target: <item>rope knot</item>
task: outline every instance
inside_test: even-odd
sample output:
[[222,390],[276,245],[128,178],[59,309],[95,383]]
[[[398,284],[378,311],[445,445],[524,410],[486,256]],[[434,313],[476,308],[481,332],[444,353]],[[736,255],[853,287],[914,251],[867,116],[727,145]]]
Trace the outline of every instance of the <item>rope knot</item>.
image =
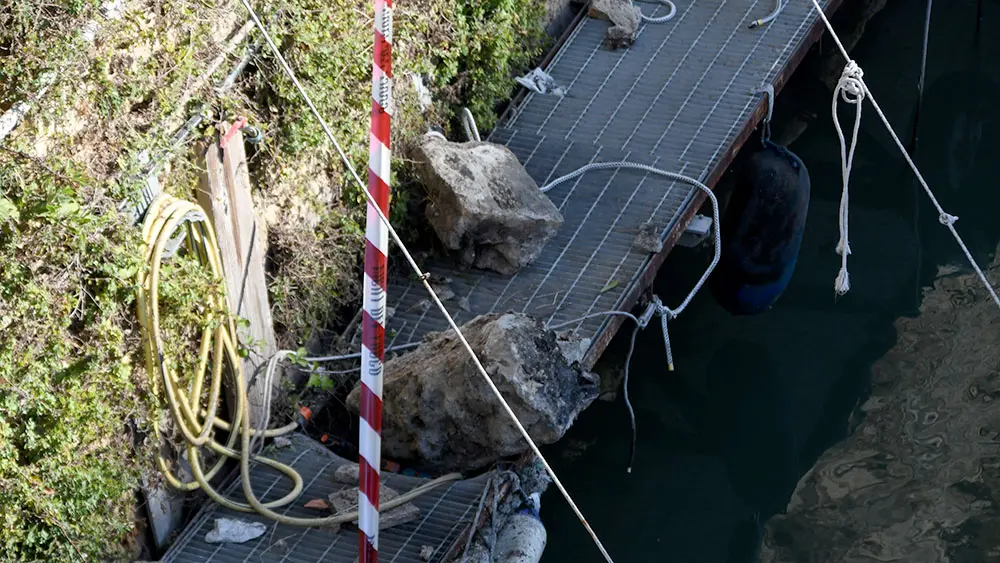
[[951,226],[955,224],[959,218],[956,216],[943,212],[939,216],[939,222],[943,225],[947,226]]
[[865,97],[865,89],[863,83],[863,71],[854,60],[850,60],[845,67],[839,80],[837,88],[839,90],[841,98],[846,102],[852,104],[859,104]]

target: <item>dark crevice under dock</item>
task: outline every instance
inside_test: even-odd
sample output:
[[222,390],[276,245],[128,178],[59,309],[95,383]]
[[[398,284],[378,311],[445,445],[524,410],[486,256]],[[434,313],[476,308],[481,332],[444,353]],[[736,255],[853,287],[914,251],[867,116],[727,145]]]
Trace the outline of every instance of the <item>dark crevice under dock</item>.
[[[765,98],[753,91],[769,82],[779,91],[823,29],[810,0],[791,1],[776,20],[762,28],[748,29],[749,22],[769,14],[775,4],[770,0],[679,1],[675,18],[664,24],[641,24],[637,41],[628,50],[610,51],[601,46],[608,22],[579,16],[544,67],[569,93],[563,98],[533,94],[521,95],[488,140],[508,146],[540,185],[589,163],[628,160],[691,176],[713,187],[766,112]],[[566,221],[533,265],[510,277],[481,271],[457,269],[453,262],[439,258],[424,265],[435,276],[451,278],[456,297],[444,302],[459,324],[489,312],[522,311],[556,324],[601,311],[631,309],[651,285],[655,274],[705,198],[700,190],[636,171],[593,171],[548,192]],[[224,516],[264,521],[258,517],[236,513],[209,504],[169,551],[164,561],[272,561],[307,562],[356,560],[357,531],[310,530],[283,525],[269,530],[262,540],[220,548],[203,542],[214,518]],[[475,478],[443,489],[419,501],[426,519],[384,532],[380,557],[386,561],[417,561],[418,546],[434,546],[436,562],[471,520],[483,482]],[[429,304],[423,286],[414,279],[395,278],[387,289],[392,315],[387,324],[397,346],[420,342],[428,332],[447,329],[446,320]],[[282,452],[281,458],[301,473],[309,486],[301,499],[278,511],[301,515],[305,501],[324,497],[332,485],[329,470],[344,461],[298,435],[295,447]],[[617,331],[623,319],[601,316],[570,326],[591,340],[585,363],[593,366]],[[663,251],[655,255],[631,248],[640,226],[648,221],[662,226]],[[270,500],[288,484],[264,466],[252,469],[254,491]],[[667,8],[656,2],[637,2],[647,16],[665,15]],[[386,474],[386,481],[398,487],[418,480]],[[840,0],[821,1],[829,14],[839,6]],[[236,483],[227,490],[240,498]],[[458,305],[467,300],[468,312]]]

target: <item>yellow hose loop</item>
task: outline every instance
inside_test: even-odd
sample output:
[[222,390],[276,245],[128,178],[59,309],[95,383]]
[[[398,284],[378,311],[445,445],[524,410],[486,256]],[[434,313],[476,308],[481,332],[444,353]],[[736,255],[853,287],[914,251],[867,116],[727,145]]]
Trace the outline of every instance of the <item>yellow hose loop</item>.
[[[303,489],[303,479],[292,467],[262,456],[251,456],[251,437],[274,437],[289,433],[298,428],[296,423],[273,429],[251,429],[246,385],[237,348],[238,340],[236,325],[224,292],[211,292],[206,298],[208,311],[203,321],[197,368],[186,389],[173,368],[160,331],[159,279],[164,249],[176,230],[184,223],[187,230],[186,247],[208,270],[213,280],[224,288],[223,267],[214,230],[200,206],[162,193],[150,206],[142,227],[143,255],[148,268],[138,274],[137,295],[137,313],[142,331],[144,359],[154,393],[162,393],[176,428],[184,442],[195,481],[183,482],[175,475],[168,460],[158,453],[155,459],[157,466],[171,486],[184,491],[202,490],[222,507],[241,512],[254,512],[282,523],[299,526],[328,526],[351,522],[359,518],[356,510],[321,518],[294,518],[272,511],[295,502]],[[251,489],[250,459],[281,472],[293,482],[292,490],[282,498],[262,504]],[[223,467],[227,459],[239,459],[245,504],[227,499],[209,483]],[[400,506],[441,485],[461,478],[461,474],[453,473],[434,480],[381,504],[382,511]],[[226,363],[236,389],[234,422],[225,421],[218,412]],[[202,466],[202,448],[207,448],[219,457],[207,473]],[[214,438],[217,429],[228,433],[226,444],[220,443]],[[154,431],[161,436],[159,421],[154,419]],[[203,397],[206,377],[209,377],[207,396]],[[282,351],[271,361],[278,361],[286,354]],[[218,318],[218,311],[225,311],[223,318]]]

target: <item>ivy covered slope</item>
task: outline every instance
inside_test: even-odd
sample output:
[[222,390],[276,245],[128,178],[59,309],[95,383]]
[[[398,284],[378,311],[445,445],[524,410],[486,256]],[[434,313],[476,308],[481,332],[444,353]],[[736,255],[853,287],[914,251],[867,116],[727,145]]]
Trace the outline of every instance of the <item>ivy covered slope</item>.
[[[208,117],[193,138],[206,138],[223,119],[243,114],[264,131],[264,141],[250,156],[257,206],[267,219],[271,297],[283,345],[315,343],[334,322],[339,308],[357,306],[363,212],[362,198],[268,51],[259,50],[234,88],[221,96],[214,89],[243,54],[242,48],[227,57],[223,46],[248,19],[238,1],[123,0],[107,22],[98,13],[105,0],[25,0],[0,4],[0,113],[34,96],[52,72],[57,78],[16,130],[0,143],[0,561],[131,560],[141,540],[143,515],[136,502],[141,473],[150,471],[150,422],[160,401],[151,395],[142,364],[135,318],[134,281],[141,267],[138,229],[115,209],[134,192],[140,153],[164,154],[174,130],[203,106]],[[493,122],[494,108],[512,93],[512,75],[524,71],[543,48],[540,25],[543,2],[536,0],[397,0],[395,14],[396,156],[431,123],[448,124],[458,108],[467,104],[486,127]],[[282,0],[254,3],[360,171],[365,168],[370,100],[371,8],[367,0]],[[190,357],[208,281],[192,263],[176,257],[163,273],[161,304],[165,338],[182,368]],[[194,147],[181,147],[159,175],[164,190],[190,199],[199,177]],[[394,219],[405,225],[406,201],[419,198],[402,157],[395,168]],[[420,74],[436,102],[421,110],[410,75]],[[84,31],[90,19],[102,23],[91,42]],[[205,71],[220,55],[223,61],[212,74]],[[260,40],[252,31],[245,42]]]

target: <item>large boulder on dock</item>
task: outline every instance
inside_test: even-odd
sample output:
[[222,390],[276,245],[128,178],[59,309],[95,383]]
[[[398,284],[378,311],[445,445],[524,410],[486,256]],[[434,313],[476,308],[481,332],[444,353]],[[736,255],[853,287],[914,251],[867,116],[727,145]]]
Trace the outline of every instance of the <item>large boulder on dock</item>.
[[[416,350],[387,362],[385,367],[382,446],[386,457],[409,461],[429,470],[463,471],[481,468],[501,458],[527,452],[529,447],[475,366],[471,358],[453,331],[431,334]],[[462,332],[478,355],[490,377],[532,438],[539,444],[551,444],[562,437],[582,410],[593,402],[599,391],[598,377],[565,359],[553,332],[545,329],[541,322],[523,314],[507,313],[479,316],[462,327]],[[359,409],[359,387],[348,395],[347,404],[356,413]]]
[[546,242],[555,234],[563,222],[562,215],[525,170],[511,151],[504,146],[483,142],[455,143],[433,136],[427,136],[416,150],[415,159],[418,173],[427,188],[430,202],[427,207],[427,219],[447,249],[458,251],[463,262],[467,265],[511,275],[537,258]]

